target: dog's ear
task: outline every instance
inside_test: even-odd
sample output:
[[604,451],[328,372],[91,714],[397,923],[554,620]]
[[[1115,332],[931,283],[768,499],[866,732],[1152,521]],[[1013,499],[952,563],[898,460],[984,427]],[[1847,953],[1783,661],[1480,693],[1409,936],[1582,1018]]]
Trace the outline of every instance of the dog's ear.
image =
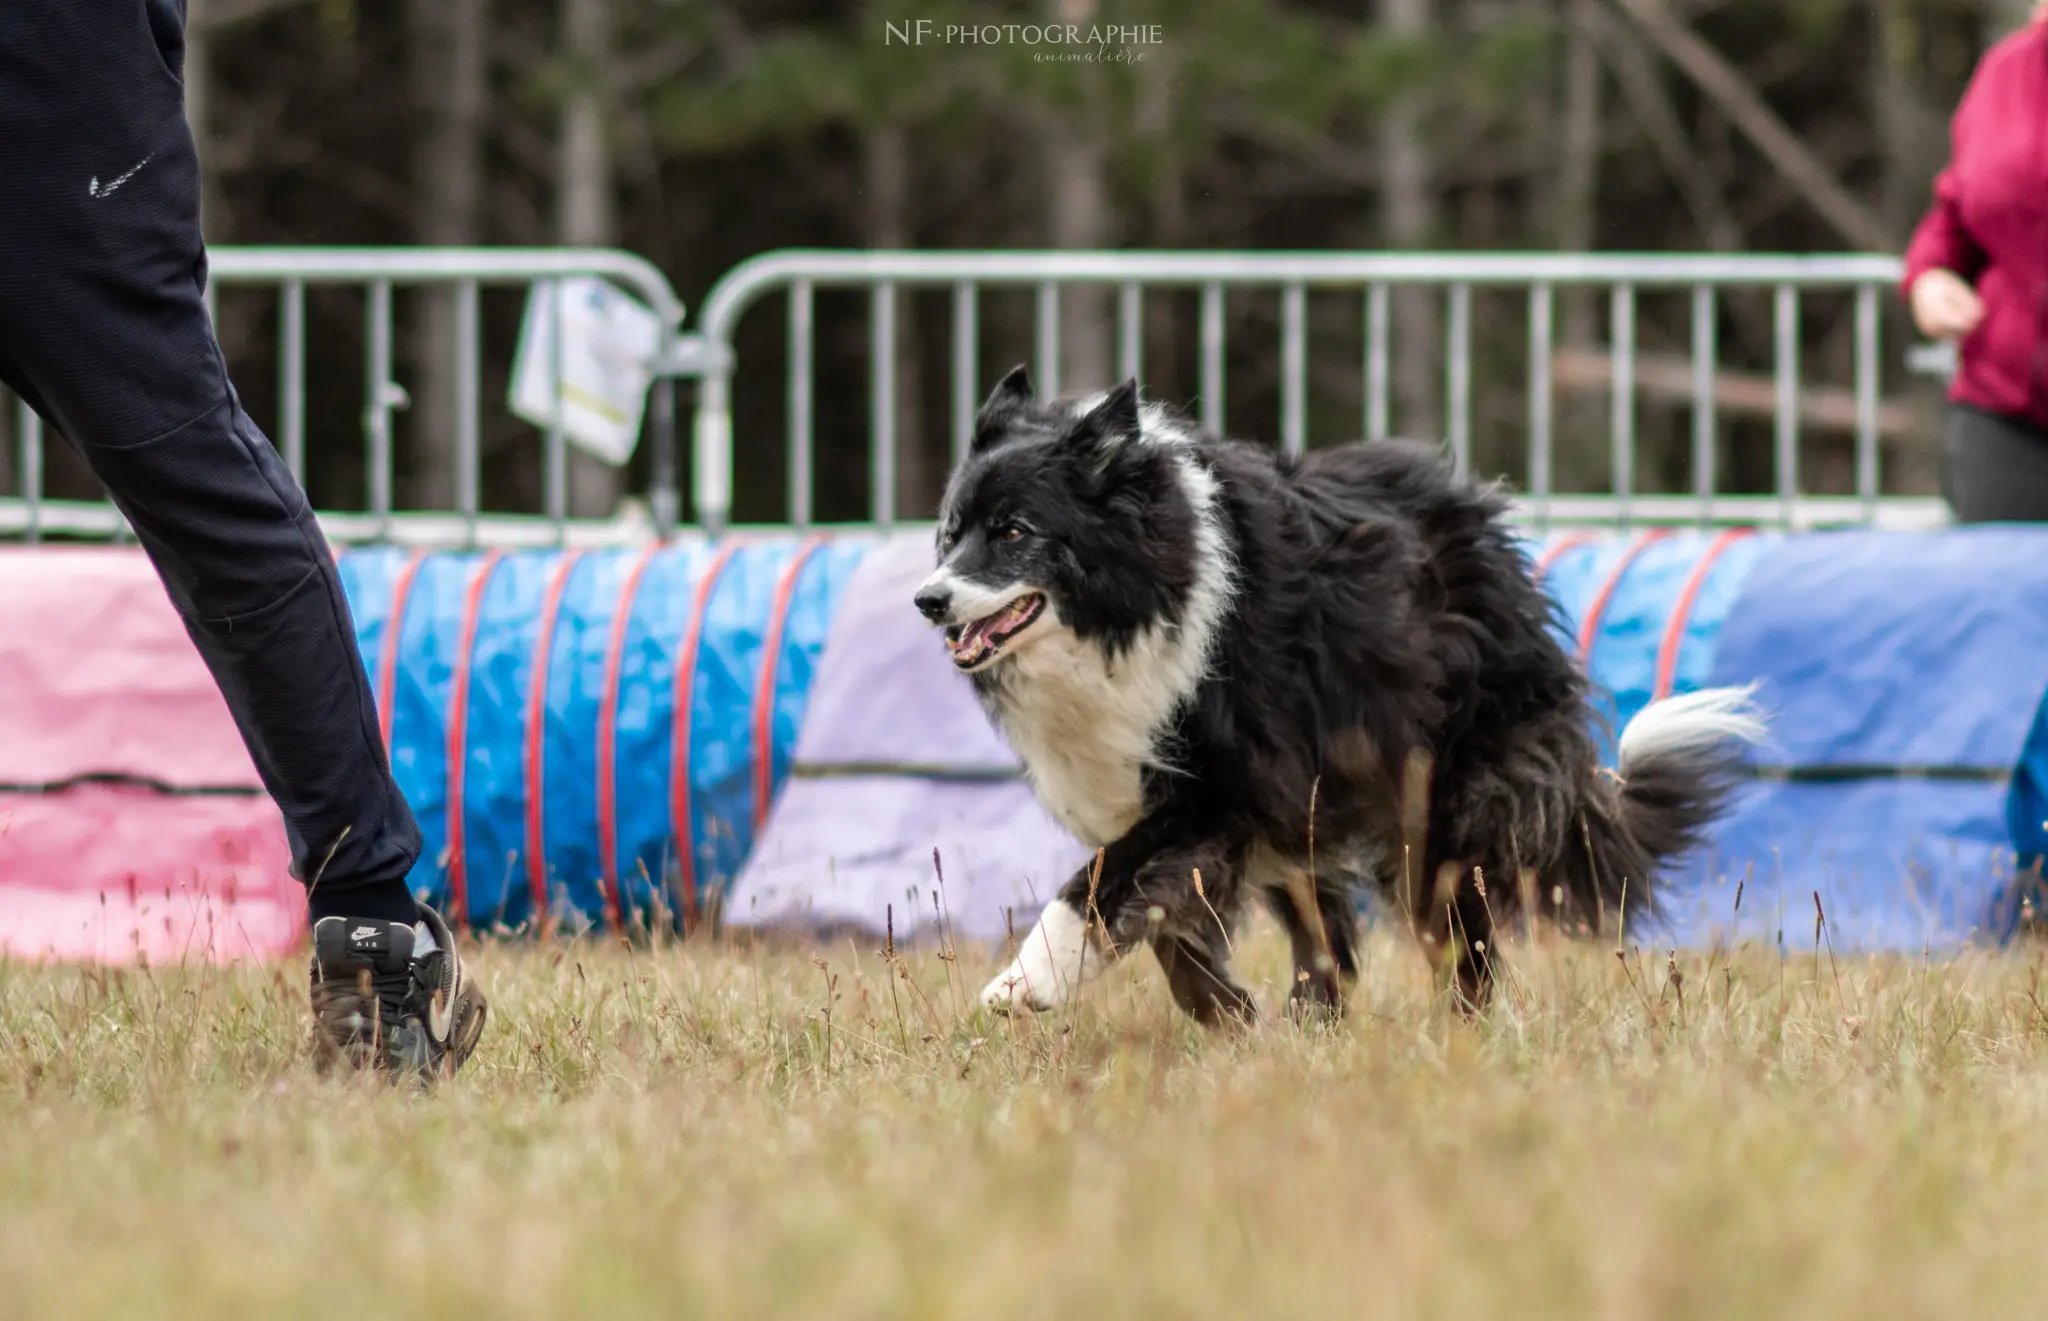
[[1007,422],[1020,407],[1033,401],[1033,390],[1027,366],[1020,364],[1011,369],[999,382],[980,408],[975,419],[971,448],[976,451],[986,448],[1003,434]]
[[1135,378],[1129,378],[1115,388],[1093,409],[1078,421],[1069,433],[1069,442],[1075,446],[1098,450],[1106,455],[1127,441],[1137,438],[1141,429],[1138,388]]
[[1090,498],[1104,498],[1127,487],[1154,466],[1146,447],[1137,443],[1142,428],[1137,383],[1133,378],[1112,389],[1094,408],[1074,422],[1062,443],[1083,474],[1081,490]]

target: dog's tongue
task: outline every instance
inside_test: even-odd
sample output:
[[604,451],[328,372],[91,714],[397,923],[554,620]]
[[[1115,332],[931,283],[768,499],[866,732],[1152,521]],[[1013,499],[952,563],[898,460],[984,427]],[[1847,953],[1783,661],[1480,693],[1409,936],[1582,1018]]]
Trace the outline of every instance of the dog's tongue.
[[992,645],[992,636],[1001,634],[1004,628],[1020,619],[1028,609],[1028,598],[1014,602],[991,615],[962,626],[957,636],[948,639],[949,651],[957,658],[974,658]]
[[1023,598],[1011,603],[984,622],[983,633],[1000,632],[1004,627],[1020,620],[1026,612],[1028,598]]

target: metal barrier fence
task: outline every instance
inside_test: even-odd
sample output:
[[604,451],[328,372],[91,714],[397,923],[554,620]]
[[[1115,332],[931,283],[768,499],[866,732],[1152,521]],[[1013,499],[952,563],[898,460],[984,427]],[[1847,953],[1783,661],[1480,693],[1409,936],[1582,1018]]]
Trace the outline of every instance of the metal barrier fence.
[[[1117,375],[1142,377],[1143,299],[1152,289],[1177,288],[1199,293],[1199,409],[1205,428],[1222,431],[1226,356],[1225,299],[1232,292],[1254,288],[1280,293],[1278,441],[1284,451],[1299,454],[1306,444],[1309,353],[1306,301],[1309,291],[1354,291],[1365,325],[1363,435],[1388,434],[1391,290],[1426,285],[1443,297],[1445,444],[1461,468],[1469,468],[1473,445],[1473,300],[1475,290],[1521,290],[1527,298],[1529,448],[1525,473],[1515,473],[1525,516],[1545,523],[1736,522],[1807,526],[1826,523],[1927,525],[1946,519],[1940,500],[1880,495],[1881,304],[1901,276],[1898,260],[1886,256],[1487,255],[1346,253],[916,252],[783,251],[746,261],[718,281],[703,303],[696,329],[712,348],[699,387],[694,435],[694,487],[700,520],[719,527],[730,512],[734,445],[730,394],[737,326],[749,310],[778,293],[787,300],[788,521],[810,522],[814,464],[814,294],[825,288],[867,290],[871,363],[869,435],[873,522],[895,523],[895,446],[874,441],[896,433],[893,349],[900,289],[939,288],[952,290],[950,435],[958,455],[987,382],[977,356],[977,313],[982,290],[1006,286],[1036,293],[1033,373],[1043,390],[1057,391],[1061,356],[1060,293],[1068,285],[1105,286],[1117,292]],[[1773,307],[1774,487],[1767,495],[1729,495],[1716,488],[1717,299],[1735,289],[1768,290]],[[1556,343],[1558,299],[1566,289],[1605,292],[1610,320],[1612,492],[1572,496],[1553,488],[1553,391],[1549,364]],[[1635,490],[1637,295],[1656,289],[1690,294],[1694,488],[1686,495],[1649,495]],[[1800,493],[1801,400],[1799,319],[1802,297],[1818,291],[1842,291],[1854,299],[1854,492],[1842,497]],[[1916,371],[1940,372],[1943,362],[1916,354]]]
[[[635,254],[606,250],[487,248],[220,248],[209,250],[209,311],[223,288],[269,286],[277,290],[278,380],[274,439],[295,477],[304,482],[308,374],[306,297],[310,286],[349,286],[363,293],[365,355],[362,424],[368,509],[361,513],[322,512],[323,527],[338,542],[401,540],[424,544],[541,543],[564,539],[567,523],[567,451],[559,405],[543,440],[544,514],[535,519],[480,514],[481,289],[494,286],[531,287],[535,282],[593,275],[613,281],[655,311],[666,328],[645,427],[652,456],[651,514],[658,529],[673,528],[678,514],[674,434],[674,380],[695,370],[690,348],[678,334],[684,307],[660,269]],[[408,397],[394,378],[394,288],[441,287],[454,296],[456,403],[453,443],[455,508],[402,513],[393,508],[393,414]],[[17,409],[18,495],[0,501],[0,535],[121,538],[126,530],[121,515],[107,502],[44,500],[44,423],[24,404]],[[558,321],[551,375],[558,383],[562,374]]]
[[[814,510],[817,341],[814,295],[829,288],[866,292],[870,346],[867,450],[874,524],[896,523],[896,327],[900,290],[951,291],[948,433],[956,457],[966,444],[974,410],[988,385],[979,357],[981,293],[994,288],[1033,293],[1033,368],[1042,390],[1059,388],[1061,291],[1075,285],[1115,291],[1117,374],[1143,377],[1145,296],[1156,289],[1193,293],[1198,301],[1198,410],[1205,428],[1224,429],[1228,298],[1248,291],[1279,295],[1277,425],[1233,428],[1299,454],[1308,442],[1309,294],[1355,296],[1363,326],[1361,435],[1388,435],[1393,291],[1422,285],[1442,299],[1444,445],[1467,471],[1474,453],[1474,293],[1526,299],[1526,457],[1514,479],[1524,515],[1544,524],[1717,523],[1926,525],[1946,519],[1940,500],[1883,495],[1880,469],[1881,305],[1900,275],[1894,257],[1501,254],[781,251],[744,261],[712,286],[691,333],[682,333],[683,306],[661,271],[632,253],[565,249],[219,248],[209,254],[213,288],[274,287],[278,325],[276,439],[294,473],[304,479],[307,393],[306,297],[309,286],[352,286],[363,294],[365,512],[321,515],[335,541],[521,545],[637,539],[648,529],[568,520],[565,441],[559,412],[543,438],[543,513],[529,518],[479,513],[480,289],[589,275],[608,278],[656,311],[665,329],[645,426],[653,532],[666,534],[680,515],[674,432],[675,381],[696,378],[692,489],[696,522],[715,533],[731,521],[735,436],[732,406],[738,327],[747,313],[777,294],[787,300],[786,431],[788,462],[785,522],[810,525]],[[452,292],[457,373],[453,509],[403,512],[393,509],[392,414],[406,396],[394,380],[393,288],[434,286]],[[1739,291],[1765,291],[1771,306],[1771,490],[1729,495],[1715,479],[1719,301]],[[1556,489],[1553,363],[1560,300],[1574,294],[1606,297],[1611,490],[1590,496]],[[1637,489],[1638,298],[1649,295],[1690,298],[1691,490],[1681,495]],[[1853,300],[1853,492],[1816,496],[1801,491],[1801,299],[1824,293]],[[0,535],[119,537],[125,528],[107,503],[45,500],[42,424],[23,408],[17,428],[19,495],[0,500]],[[1921,347],[1915,370],[1939,374],[1949,363]]]

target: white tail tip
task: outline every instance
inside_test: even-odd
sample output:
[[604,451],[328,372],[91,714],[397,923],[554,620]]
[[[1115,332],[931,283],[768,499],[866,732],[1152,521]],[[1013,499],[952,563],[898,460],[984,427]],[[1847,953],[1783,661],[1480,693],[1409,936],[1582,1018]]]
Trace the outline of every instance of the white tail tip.
[[1632,762],[1639,765],[1646,759],[1705,752],[1725,741],[1735,740],[1754,745],[1763,741],[1767,734],[1766,716],[1753,700],[1757,685],[1753,683],[1745,686],[1707,689],[1658,701],[1644,708],[1622,731],[1618,749],[1619,769],[1625,777]]

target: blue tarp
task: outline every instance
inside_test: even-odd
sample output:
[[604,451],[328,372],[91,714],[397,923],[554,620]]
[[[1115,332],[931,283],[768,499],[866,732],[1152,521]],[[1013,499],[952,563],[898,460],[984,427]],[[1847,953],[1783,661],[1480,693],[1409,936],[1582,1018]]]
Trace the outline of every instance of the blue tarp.
[[[1981,527],[1926,534],[1831,532],[1788,538],[1770,548],[1726,619],[1710,681],[1760,684],[1759,696],[1774,718],[1773,738],[1755,761],[1790,782],[1761,779],[1746,788],[1709,849],[1690,869],[1690,907],[1676,916],[1676,938],[1694,945],[1722,935],[1811,947],[1819,893],[1838,950],[1921,950],[2010,937],[2016,925],[2015,844],[2039,849],[2040,834],[2017,837],[2010,822],[2025,813],[2048,765],[2048,741],[2038,717],[2048,682],[2048,529]],[[1733,879],[1748,877],[1742,913],[1733,912]],[[2023,760],[2030,773],[2009,785],[2008,776]]]
[[[2048,848],[2048,529],[1976,528],[1929,534],[1834,532],[1746,538],[1726,546],[1694,599],[1671,691],[1756,682],[1773,732],[1710,846],[1675,871],[1665,887],[1670,925],[1659,937],[1690,947],[1743,939],[1807,948],[1813,941],[1819,897],[1837,950],[1915,950],[2011,938],[2020,912],[2014,877]],[[1647,702],[1671,606],[1702,550],[1699,536],[1685,534],[1637,547],[1636,538],[1604,538],[1566,550],[1546,567],[1545,582],[1577,629],[1592,601],[1612,582],[1589,665],[1609,727],[1602,749],[1611,761],[1613,734]]]
[[[688,709],[688,802],[693,888],[702,903],[717,904],[753,841],[759,754],[755,717],[768,640],[785,593],[767,744],[770,792],[784,780],[810,681],[838,595],[871,541],[847,536],[811,544],[793,535],[736,543],[705,602]],[[470,656],[462,823],[469,920],[479,926],[518,925],[534,917],[528,837],[535,816],[526,765],[533,680],[544,601],[563,559],[555,551],[503,555],[483,581]],[[667,545],[645,561],[620,641],[612,766],[617,905],[628,920],[682,911],[672,819],[677,668],[702,579],[719,556],[701,539]],[[599,803],[598,743],[614,620],[641,552],[607,549],[579,555],[564,579],[551,640],[542,710],[540,825],[546,893],[555,916],[573,926],[602,919],[606,911]],[[409,882],[432,902],[449,902],[450,709],[470,587],[485,557],[451,553],[420,556],[400,626],[390,719],[393,770],[419,821],[425,847]],[[365,661],[375,681],[389,636],[395,592],[410,557],[377,547],[345,554],[340,564]]]
[[[1831,532],[1747,537],[1726,545],[1699,585],[1676,657],[1671,692],[1755,682],[1774,729],[1712,844],[1669,877],[1667,940],[1694,947],[1732,938],[1811,945],[1819,896],[1837,949],[1915,951],[2011,938],[2030,887],[2017,883],[2048,854],[2048,530],[2008,526],[1924,534]],[[1603,754],[1612,762],[1613,734],[1647,703],[1671,609],[1704,549],[1701,533],[1639,543],[1635,537],[1572,538],[1544,567],[1544,580],[1577,631],[1596,597],[1609,593],[1588,663],[1604,718]],[[1531,545],[1532,558],[1542,558],[1553,539]]]

